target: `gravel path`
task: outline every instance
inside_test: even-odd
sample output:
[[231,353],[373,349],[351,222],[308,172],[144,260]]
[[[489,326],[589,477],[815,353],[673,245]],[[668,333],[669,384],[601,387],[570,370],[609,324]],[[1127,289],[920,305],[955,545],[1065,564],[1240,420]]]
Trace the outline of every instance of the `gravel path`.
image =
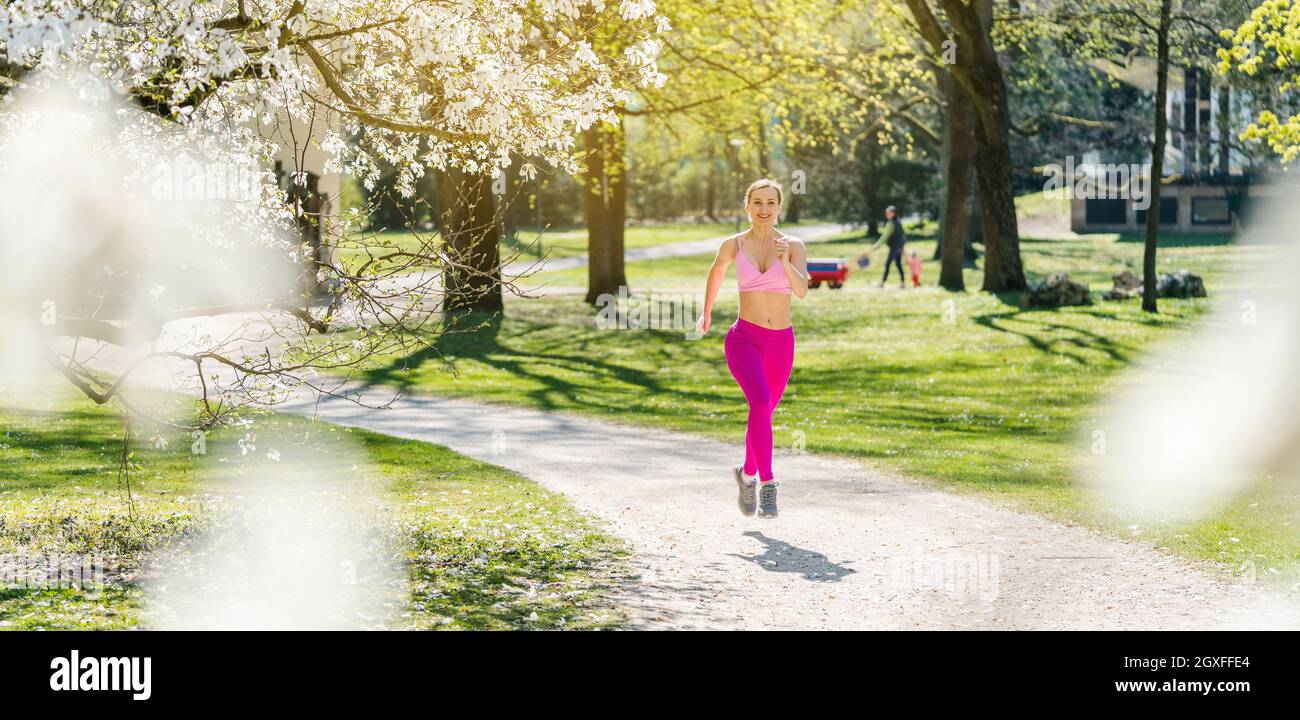
[[[737,511],[729,466],[743,456],[740,426],[732,443],[592,419],[461,400],[407,396],[388,410],[372,410],[329,397],[318,406],[323,420],[431,442],[525,474],[603,520],[611,531],[631,542],[637,580],[621,590],[617,600],[629,610],[633,626],[643,628],[914,629],[1180,629],[1300,627],[1296,603],[1255,586],[1228,583],[1158,551],[968,497],[937,491],[856,462],[778,451],[774,462],[781,485],[781,517],[772,521],[744,517]],[[316,406],[305,402],[285,409],[311,413]]]

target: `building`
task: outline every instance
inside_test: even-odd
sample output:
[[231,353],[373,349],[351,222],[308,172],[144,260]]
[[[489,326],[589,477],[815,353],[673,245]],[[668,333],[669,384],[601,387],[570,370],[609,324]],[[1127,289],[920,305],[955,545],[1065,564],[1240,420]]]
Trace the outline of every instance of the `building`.
[[[1208,71],[1192,68],[1170,67],[1166,103],[1169,123],[1158,219],[1161,228],[1178,233],[1233,233],[1249,220],[1252,201],[1271,192],[1254,177],[1248,160],[1230,141],[1254,115],[1246,102],[1232,96],[1228,87],[1214,84]],[[1077,233],[1113,232],[1144,233],[1148,211],[1132,190],[1126,191],[1108,177],[1097,177],[1092,184],[1093,192],[1071,194],[1070,228]],[[1092,64],[1118,79],[1153,94],[1156,89],[1155,60],[1137,56],[1124,65],[1108,60],[1096,60]],[[1097,167],[1100,158],[1085,156],[1078,165]],[[1133,171],[1149,173],[1150,156]],[[1137,180],[1149,186],[1149,175]]]

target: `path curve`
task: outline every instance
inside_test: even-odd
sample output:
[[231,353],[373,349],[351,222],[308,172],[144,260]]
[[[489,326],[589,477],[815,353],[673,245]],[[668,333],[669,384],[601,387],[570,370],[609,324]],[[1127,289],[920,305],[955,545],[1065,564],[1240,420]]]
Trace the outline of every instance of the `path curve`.
[[[1140,629],[1300,628],[1296,604],[1257,586],[1230,583],[1156,550],[969,497],[936,490],[858,462],[778,451],[774,459],[781,484],[781,516],[773,521],[742,517],[737,509],[729,465],[743,456],[739,426],[735,443],[581,417],[465,400],[407,396],[387,410],[368,409],[338,398],[324,398],[318,407],[323,420],[447,446],[457,452],[515,470],[566,496],[633,545],[632,566],[639,579],[620,590],[616,598],[637,628],[900,629]],[[310,413],[318,406],[303,401],[280,409]]]

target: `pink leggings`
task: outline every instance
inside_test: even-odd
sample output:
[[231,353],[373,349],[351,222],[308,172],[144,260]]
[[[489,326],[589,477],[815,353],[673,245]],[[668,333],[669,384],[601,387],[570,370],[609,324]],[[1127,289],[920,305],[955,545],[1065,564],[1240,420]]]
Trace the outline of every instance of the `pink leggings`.
[[791,373],[794,353],[794,334],[792,326],[776,331],[738,318],[728,331],[724,341],[724,349],[729,369],[744,393],[749,406],[746,437],[745,473],[752,476],[757,473],[762,481],[773,480],[772,461],[773,440],[772,429],[772,416],[781,399]]

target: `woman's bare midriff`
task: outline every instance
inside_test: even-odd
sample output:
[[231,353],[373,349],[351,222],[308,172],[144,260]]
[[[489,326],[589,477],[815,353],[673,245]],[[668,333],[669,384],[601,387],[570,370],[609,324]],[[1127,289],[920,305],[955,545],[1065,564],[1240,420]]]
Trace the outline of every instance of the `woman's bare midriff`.
[[790,304],[790,294],[760,291],[739,292],[740,304],[739,317],[746,321],[770,329],[779,330],[791,327]]

